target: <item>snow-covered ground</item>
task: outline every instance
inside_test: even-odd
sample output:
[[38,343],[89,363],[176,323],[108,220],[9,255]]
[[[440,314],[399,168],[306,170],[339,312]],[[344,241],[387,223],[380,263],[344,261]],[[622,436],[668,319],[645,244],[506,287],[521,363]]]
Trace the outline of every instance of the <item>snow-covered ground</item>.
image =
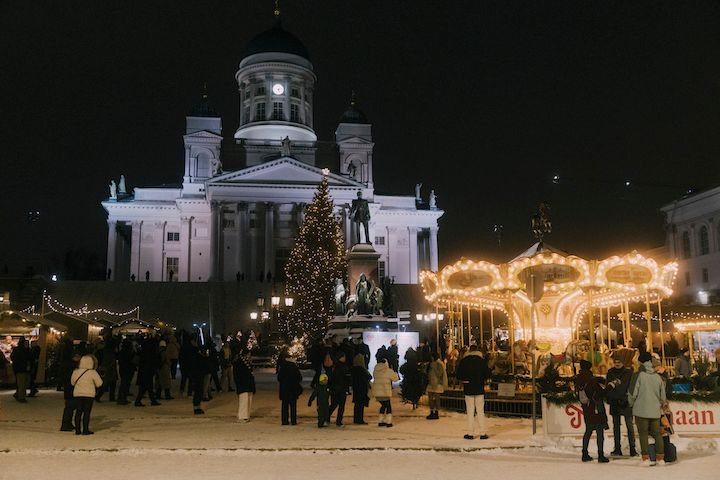
[[[489,418],[490,440],[463,440],[465,418],[463,414],[445,413],[439,421],[425,421],[426,408],[414,410],[394,399],[394,428],[377,428],[377,404],[372,404],[366,419],[371,425],[361,426],[352,425],[352,403],[347,401],[345,426],[317,429],[314,408],[307,408],[308,388],[299,402],[299,426],[281,426],[275,382],[271,372],[257,372],[258,392],[255,398],[252,422],[245,424],[236,423],[237,396],[232,393],[221,393],[205,405],[206,416],[193,416],[190,398],[163,401],[161,406],[140,408],[105,402],[94,404],[91,426],[96,435],[80,436],[58,431],[63,402],[61,393],[47,390],[23,404],[14,402],[11,391],[0,391],[0,479],[51,478],[55,480],[98,474],[107,479],[136,477],[157,479],[204,478],[334,478],[339,474],[357,472],[368,478],[450,478],[468,475],[499,476],[506,478],[556,478],[567,475],[585,478],[628,475],[635,479],[651,478],[716,479],[720,470],[720,439],[704,437],[676,438],[680,459],[677,464],[647,469],[637,467],[637,459],[618,459],[606,465],[580,463],[579,439],[549,439],[540,434],[533,437],[529,420]],[[612,448],[612,440],[606,439],[606,452]],[[591,456],[596,454],[591,443]]]

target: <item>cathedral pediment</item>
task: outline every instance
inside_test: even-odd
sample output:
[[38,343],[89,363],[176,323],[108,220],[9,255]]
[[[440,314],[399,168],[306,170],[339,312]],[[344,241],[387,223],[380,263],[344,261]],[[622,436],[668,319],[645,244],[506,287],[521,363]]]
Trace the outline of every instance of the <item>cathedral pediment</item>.
[[[240,184],[269,185],[316,185],[321,182],[323,174],[322,169],[304,163],[291,157],[282,157],[275,160],[236,171],[225,173],[209,181],[209,185],[236,185]],[[364,185],[346,176],[330,173],[327,178],[330,186],[365,188]]]
[[213,139],[222,140],[222,136],[213,133],[205,130],[201,130],[184,136],[185,139],[196,139],[200,140],[205,139]]

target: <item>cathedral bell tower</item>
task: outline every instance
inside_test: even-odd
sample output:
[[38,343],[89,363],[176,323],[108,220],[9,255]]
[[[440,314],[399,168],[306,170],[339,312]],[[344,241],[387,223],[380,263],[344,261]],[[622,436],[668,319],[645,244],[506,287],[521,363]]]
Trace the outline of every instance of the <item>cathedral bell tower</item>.
[[219,174],[223,169],[220,161],[222,120],[210,103],[205,89],[203,93],[201,102],[193,108],[186,118],[186,133],[183,138],[185,150],[185,166],[183,180],[183,196],[194,195],[204,195],[204,182],[210,178]]
[[335,139],[339,152],[340,172],[364,184],[369,188],[373,188],[372,158],[374,144],[372,140],[371,125],[365,116],[356,106],[355,95],[353,91],[350,105],[341,117],[335,133]]

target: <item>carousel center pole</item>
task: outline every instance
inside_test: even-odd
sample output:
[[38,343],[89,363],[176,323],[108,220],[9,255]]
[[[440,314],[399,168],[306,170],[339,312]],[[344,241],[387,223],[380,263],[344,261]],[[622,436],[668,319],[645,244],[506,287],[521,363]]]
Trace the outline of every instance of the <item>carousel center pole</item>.
[[508,292],[506,309],[508,321],[510,332],[510,341],[511,363],[511,371],[514,376],[515,373],[515,347],[514,320],[512,312],[513,307],[510,292]]
[[624,336],[625,338],[625,347],[629,347],[631,344],[631,324],[629,306],[628,301],[624,301],[622,305],[624,312],[623,316],[625,332]]
[[442,358],[442,354],[440,348],[439,340],[440,336],[439,325],[439,308],[438,304],[435,305],[435,309],[436,317],[435,315],[436,327],[436,351]]
[[490,324],[491,332],[490,330],[491,338],[491,349],[494,353],[495,349],[495,345],[494,324],[494,308],[490,308]]
[[662,323],[663,323],[661,302],[661,298],[658,294],[657,306],[658,304],[658,310],[659,328],[660,338],[661,356],[662,366],[665,367],[666,365],[666,360],[665,353],[663,327]]
[[468,303],[467,310],[467,320],[468,340],[468,344],[471,345],[472,343],[471,322],[471,309],[469,304]]
[[460,346],[461,347],[465,346],[464,337],[464,319],[462,305],[458,302],[456,305],[458,315],[459,319],[458,327],[458,331]]
[[589,292],[588,309],[589,332],[590,348],[591,361],[593,368],[596,364],[595,347],[595,334],[594,329],[593,310],[593,306],[592,304],[593,300],[592,295],[592,291]]
[[480,345],[484,344],[483,323],[483,309],[482,304],[479,309],[479,333]]
[[[598,307],[599,313],[599,319],[600,337],[600,341],[601,345],[605,345],[605,340],[603,328],[603,311],[602,307]],[[608,334],[609,336],[609,332],[608,330]]]
[[653,353],[652,327],[651,325],[652,313],[650,308],[649,295],[646,291],[646,309],[645,316],[647,320],[647,331],[648,329],[647,335],[646,348],[648,353]]

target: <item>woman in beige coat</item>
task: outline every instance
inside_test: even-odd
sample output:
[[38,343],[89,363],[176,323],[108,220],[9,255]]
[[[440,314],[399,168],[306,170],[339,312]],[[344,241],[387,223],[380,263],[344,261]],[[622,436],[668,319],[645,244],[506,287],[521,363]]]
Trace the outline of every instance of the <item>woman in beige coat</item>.
[[432,361],[428,366],[428,370],[427,374],[428,382],[427,390],[430,414],[425,418],[429,420],[439,419],[440,396],[448,386],[448,380],[446,368],[444,363],[437,352],[431,352]]

